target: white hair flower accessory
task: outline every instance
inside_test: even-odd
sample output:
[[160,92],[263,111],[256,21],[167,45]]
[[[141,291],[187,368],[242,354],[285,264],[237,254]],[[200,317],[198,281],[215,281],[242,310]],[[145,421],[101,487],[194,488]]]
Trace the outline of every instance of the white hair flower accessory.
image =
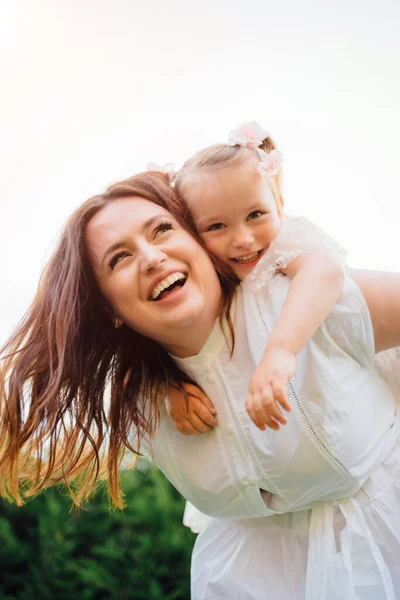
[[261,150],[259,150],[261,161],[257,166],[257,170],[259,174],[264,175],[268,177],[272,177],[278,174],[283,159],[282,155],[279,151],[275,149],[268,153]]
[[176,174],[175,168],[173,163],[167,163],[163,166],[156,163],[149,162],[147,166],[148,171],[154,171],[162,173],[167,175],[171,184],[172,184],[175,178]]
[[282,155],[277,149],[267,153],[260,148],[265,138],[270,137],[269,132],[261,128],[258,123],[251,121],[243,124],[229,134],[228,146],[234,146],[239,145],[256,151],[260,158],[260,162],[257,168],[259,174],[271,177],[275,176],[279,171],[281,163],[283,159]]
[[235,131],[230,131],[228,145],[233,146],[237,145],[253,149],[257,149],[262,143],[265,138],[269,137],[269,132],[261,128],[259,124],[253,121],[241,124]]

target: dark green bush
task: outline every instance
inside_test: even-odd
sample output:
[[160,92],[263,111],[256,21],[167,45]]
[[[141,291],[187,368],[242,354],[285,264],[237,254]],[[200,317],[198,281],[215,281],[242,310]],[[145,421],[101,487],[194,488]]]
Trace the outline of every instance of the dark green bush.
[[69,497],[58,489],[50,489],[19,508],[4,500],[0,500],[0,600],[99,600],[108,599],[129,600],[189,600],[189,574],[190,556],[195,536],[182,525],[184,501],[161,474],[152,468],[125,472],[123,476],[123,486],[127,507],[122,511],[109,509],[107,496],[99,494],[79,511],[72,509]]

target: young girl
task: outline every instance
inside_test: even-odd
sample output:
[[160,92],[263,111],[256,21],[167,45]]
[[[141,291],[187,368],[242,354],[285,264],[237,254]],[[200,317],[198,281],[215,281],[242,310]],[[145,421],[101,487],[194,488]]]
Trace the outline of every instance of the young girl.
[[[295,357],[315,333],[342,294],[345,252],[334,241],[305,219],[286,216],[282,212],[283,202],[280,185],[281,156],[268,133],[255,122],[244,124],[231,133],[228,144],[216,145],[201,151],[187,161],[175,178],[175,190],[185,201],[193,215],[201,237],[208,250],[231,267],[240,282],[248,276],[256,278],[259,271],[269,264],[269,275],[277,273],[290,277],[292,281],[280,316],[270,336],[262,359],[251,379],[246,400],[246,410],[253,421],[261,430],[268,426],[276,430],[288,420],[279,408],[291,411],[285,390],[295,371]],[[208,431],[216,424],[215,413],[209,401],[196,386],[187,385],[188,404],[179,392],[171,388],[169,392],[169,411],[178,429],[185,433]]]

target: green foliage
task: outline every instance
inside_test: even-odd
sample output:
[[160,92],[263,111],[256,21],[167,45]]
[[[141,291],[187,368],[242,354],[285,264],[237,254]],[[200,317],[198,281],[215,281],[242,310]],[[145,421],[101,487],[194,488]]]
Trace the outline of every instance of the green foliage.
[[147,470],[128,471],[123,474],[123,487],[127,507],[122,511],[109,509],[107,497],[99,494],[79,511],[71,507],[71,500],[58,489],[50,489],[20,508],[0,500],[0,600],[103,600],[107,599],[130,600],[185,600],[189,598],[189,572],[190,556],[195,536],[182,525],[184,501],[161,474],[151,467]]

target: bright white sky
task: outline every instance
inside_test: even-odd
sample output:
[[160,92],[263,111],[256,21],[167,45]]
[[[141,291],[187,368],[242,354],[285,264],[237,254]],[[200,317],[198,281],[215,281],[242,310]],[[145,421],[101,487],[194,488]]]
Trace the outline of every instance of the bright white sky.
[[189,0],[0,0],[0,130],[1,192],[0,251],[2,258],[0,308],[0,343],[4,340],[32,299],[39,276],[58,231],[76,206],[114,181],[145,169],[148,162],[183,164],[184,159],[206,144],[225,141],[230,130],[243,121],[256,120],[270,131],[284,155],[285,195],[288,210],[311,218],[348,248],[352,266],[400,271],[399,238],[400,214],[399,182],[400,134],[400,3],[396,0],[301,0],[205,0],[196,3]]

